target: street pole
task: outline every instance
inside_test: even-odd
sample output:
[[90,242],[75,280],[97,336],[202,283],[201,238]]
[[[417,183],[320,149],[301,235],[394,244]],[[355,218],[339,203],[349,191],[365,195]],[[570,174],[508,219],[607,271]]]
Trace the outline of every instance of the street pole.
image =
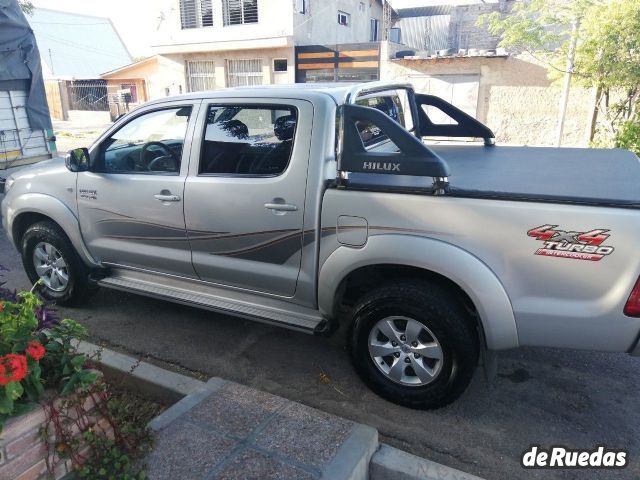
[[561,145],[568,101],[573,69],[574,69],[575,53],[577,42],[580,19],[575,19],[572,24],[572,30],[567,62],[566,70],[560,102],[559,111],[558,123],[555,146],[560,147]]

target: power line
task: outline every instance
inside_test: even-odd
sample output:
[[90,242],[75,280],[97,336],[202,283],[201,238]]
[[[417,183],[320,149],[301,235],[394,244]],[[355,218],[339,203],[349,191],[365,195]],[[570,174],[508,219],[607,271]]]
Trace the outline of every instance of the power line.
[[32,21],[28,22],[31,23],[35,24],[56,25],[60,25],[81,26],[106,25],[110,25],[110,22],[88,23],[78,23],[56,22],[48,22]]
[[96,53],[114,58],[122,59],[122,57],[107,51],[93,48],[65,39],[54,36],[49,34],[41,33],[37,33],[36,36],[40,35],[65,45],[74,47],[88,51],[92,53]]

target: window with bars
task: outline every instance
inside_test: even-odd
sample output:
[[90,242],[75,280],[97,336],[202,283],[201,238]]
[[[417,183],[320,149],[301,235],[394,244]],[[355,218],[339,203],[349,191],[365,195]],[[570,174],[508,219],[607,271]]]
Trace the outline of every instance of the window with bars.
[[181,25],[182,29],[209,27],[213,26],[212,0],[180,0],[180,5]]
[[232,25],[236,25],[254,23],[258,23],[258,0],[223,0],[223,21],[225,26]]
[[198,91],[211,90],[216,88],[215,81],[215,61],[186,61],[187,79],[187,85],[189,93]]
[[263,81],[262,63],[262,59],[240,59],[236,60],[226,60],[227,74],[227,87],[245,86],[262,85]]

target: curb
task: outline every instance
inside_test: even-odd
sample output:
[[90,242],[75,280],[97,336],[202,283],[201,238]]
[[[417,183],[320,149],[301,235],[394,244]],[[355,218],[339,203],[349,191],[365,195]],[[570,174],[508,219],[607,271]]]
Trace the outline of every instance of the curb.
[[[367,425],[355,424],[354,428],[331,461],[322,471],[320,480],[484,480],[481,478],[411,454],[379,442],[377,430]],[[106,378],[171,406],[148,424],[155,431],[160,431],[176,419],[196,406],[204,399],[229,382],[217,377],[210,378],[206,383],[178,373],[167,370],[118,352],[86,342],[80,342],[79,351],[88,355],[97,355]]]
[[121,353],[86,342],[80,342],[78,351],[90,356],[96,355],[106,377],[113,382],[135,390],[139,390],[144,395],[165,404],[174,404],[199,388],[205,383],[193,378],[164,369]]
[[382,444],[371,460],[369,472],[369,478],[372,480],[482,480],[481,478],[431,461],[411,454],[387,445]]
[[342,445],[333,459],[324,469],[320,480],[348,479],[351,480],[366,480],[370,478],[369,473],[369,467],[371,459],[379,446],[377,430],[369,426],[357,424],[347,439]]

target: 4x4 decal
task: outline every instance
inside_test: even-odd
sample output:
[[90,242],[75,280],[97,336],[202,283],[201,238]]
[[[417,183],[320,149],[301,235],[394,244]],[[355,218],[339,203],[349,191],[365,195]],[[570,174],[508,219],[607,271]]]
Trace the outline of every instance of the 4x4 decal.
[[544,246],[536,251],[534,255],[550,256],[582,260],[595,261],[599,261],[614,252],[614,247],[601,245],[609,238],[609,230],[603,229],[597,229],[586,232],[568,231],[560,230],[556,229],[559,225],[543,225],[527,231],[528,236],[532,237],[544,242]]

